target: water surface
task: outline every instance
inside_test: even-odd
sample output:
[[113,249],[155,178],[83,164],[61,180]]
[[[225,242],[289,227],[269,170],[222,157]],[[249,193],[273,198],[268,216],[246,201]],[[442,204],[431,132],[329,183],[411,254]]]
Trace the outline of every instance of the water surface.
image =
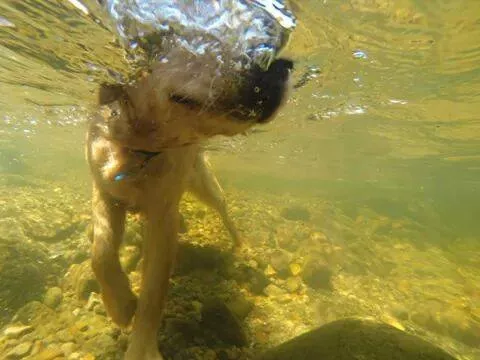
[[[480,249],[480,116],[480,2],[473,0],[400,0],[298,0],[292,2],[300,23],[286,53],[296,61],[297,80],[308,66],[318,67],[321,73],[306,85],[292,93],[292,98],[276,120],[247,137],[214,140],[210,158],[227,191],[244,193],[258,200],[264,197],[281,207],[293,203],[321,209],[323,215],[314,223],[340,247],[351,241],[391,241],[384,249],[362,254],[359,247],[358,257],[401,257],[402,245],[408,243],[416,250],[405,261],[423,262],[427,268],[435,262],[431,252],[438,251],[450,261],[449,265],[438,264],[438,276],[451,284],[465,283],[457,297],[465,300],[461,305],[450,304],[467,320],[466,331],[480,332],[480,258],[475,255]],[[113,71],[126,71],[123,55],[109,31],[96,23],[68,1],[28,0],[0,0],[0,169],[5,187],[21,177],[69,186],[88,198],[90,183],[83,157],[85,123],[94,107],[94,93],[100,81]],[[479,355],[480,334],[457,337],[457,353],[471,359]],[[406,305],[410,294],[429,284],[429,276],[418,275],[415,291],[412,282],[405,291]],[[436,291],[427,295],[445,303],[442,291],[449,292],[438,282]],[[426,330],[450,338],[449,331],[420,324]],[[390,287],[395,279],[385,277],[380,280]],[[396,285],[409,282],[406,264],[405,278]]]

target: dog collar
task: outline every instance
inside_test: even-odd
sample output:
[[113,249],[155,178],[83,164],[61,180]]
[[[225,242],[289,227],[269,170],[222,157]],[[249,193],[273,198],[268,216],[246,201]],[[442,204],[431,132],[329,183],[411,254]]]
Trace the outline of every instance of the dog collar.
[[138,167],[134,167],[125,171],[121,171],[116,174],[113,179],[115,181],[120,181],[125,179],[126,178],[138,173],[140,171],[147,165],[150,160],[161,153],[162,152],[153,152],[141,150],[128,150],[135,155],[139,155],[144,157],[143,161],[142,161]]

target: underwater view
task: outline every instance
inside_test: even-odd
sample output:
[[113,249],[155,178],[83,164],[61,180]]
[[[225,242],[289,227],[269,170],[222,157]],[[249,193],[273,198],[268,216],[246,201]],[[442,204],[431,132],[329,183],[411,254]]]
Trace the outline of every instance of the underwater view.
[[[102,270],[92,269],[92,241],[97,242],[104,219],[98,219],[98,189],[103,183],[94,177],[95,146],[85,148],[94,132],[88,125],[99,112],[99,88],[132,73],[132,60],[125,53],[112,24],[104,20],[97,0],[0,0],[0,293],[0,359],[61,360],[289,360],[371,360],[409,359],[440,360],[480,360],[480,0],[290,0],[288,4],[297,21],[294,29],[280,1],[218,0],[222,3],[240,2],[247,8],[264,5],[269,21],[280,21],[268,31],[292,32],[275,60],[268,62],[269,69],[282,66],[274,75],[291,73],[292,89],[272,121],[257,120],[256,108],[244,115],[256,121],[255,126],[208,139],[204,152],[224,192],[228,215],[222,214],[223,198],[217,207],[194,191],[186,191],[172,217],[163,218],[157,223],[178,231],[177,259],[160,254],[174,269],[166,268],[168,290],[159,319],[154,354],[133,349],[136,340],[148,342],[137,330],[143,314],[137,308],[132,325],[120,326],[106,294],[109,273],[101,280]],[[140,304],[149,307],[141,286],[163,282],[141,274],[157,259],[144,240],[151,222],[143,214],[128,212],[122,246],[111,251],[117,258]],[[140,172],[154,165],[162,151],[148,147],[133,151],[141,154]],[[195,99],[168,94],[176,102],[165,112],[188,111],[198,105]],[[133,173],[122,168],[113,174],[113,183],[129,184]],[[191,79],[181,65],[176,85],[184,91]],[[184,183],[176,179],[164,186],[166,195]],[[197,0],[170,3],[183,4],[216,3]],[[184,60],[171,57],[159,66]],[[207,104],[198,114],[216,108]],[[97,165],[105,173],[110,163]],[[214,90],[198,85],[197,92]],[[175,162],[166,172],[177,172]],[[157,202],[145,195],[148,204]]]

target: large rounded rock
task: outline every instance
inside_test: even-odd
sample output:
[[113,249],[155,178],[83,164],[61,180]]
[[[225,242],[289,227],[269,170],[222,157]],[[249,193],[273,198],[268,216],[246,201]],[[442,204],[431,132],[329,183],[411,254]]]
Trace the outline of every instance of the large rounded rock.
[[327,324],[319,328],[297,337],[268,351],[255,360],[348,360],[357,359],[380,360],[455,360],[455,358],[439,348],[415,336],[408,334],[389,325],[366,320],[354,319],[344,319]]
[[72,291],[78,299],[86,301],[88,300],[92,292],[100,293],[100,287],[97,281],[92,268],[90,259],[78,264],[73,264],[69,269],[63,281],[63,289],[68,291]]
[[11,316],[18,309],[30,301],[41,299],[45,290],[48,275],[52,272],[47,252],[41,246],[20,237],[1,237],[7,233],[2,225],[8,226],[5,220],[0,225],[0,323],[1,324]]

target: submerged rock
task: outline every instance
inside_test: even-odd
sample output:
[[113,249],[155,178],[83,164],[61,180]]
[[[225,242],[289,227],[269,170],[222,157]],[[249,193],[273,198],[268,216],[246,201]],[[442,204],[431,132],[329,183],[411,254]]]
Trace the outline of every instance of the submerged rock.
[[304,265],[302,276],[301,274],[303,280],[307,285],[316,290],[326,290],[333,291],[332,278],[333,274],[328,266],[318,261],[311,260]]
[[58,348],[51,347],[46,349],[35,355],[35,359],[38,360],[53,360],[58,358],[62,358],[64,354],[62,350]]
[[[42,298],[48,275],[52,272],[48,256],[43,247],[38,244],[17,238],[0,238],[0,323],[6,320],[18,309],[30,301]],[[0,225],[0,236],[7,233]]]
[[202,324],[216,335],[220,340],[229,345],[244,346],[247,344],[247,338],[240,322],[227,305],[222,301],[218,299],[211,299],[205,303],[202,309]]
[[46,318],[55,313],[52,309],[42,303],[38,301],[33,301],[28,303],[19,309],[14,315],[13,320],[20,323],[27,324],[31,323],[33,319],[40,317]]
[[6,359],[8,360],[12,360],[21,359],[27,356],[31,351],[33,344],[30,342],[26,342],[20,344],[16,346],[6,354]]
[[258,360],[348,360],[357,359],[380,360],[455,360],[455,358],[436,346],[427,342],[416,336],[408,334],[389,325],[368,320],[354,319],[343,319],[325,325],[297,337],[268,351],[255,359]]
[[66,276],[65,276],[63,285],[64,289],[68,289],[73,290],[76,295],[78,299],[86,301],[88,300],[92,292],[100,293],[100,287],[96,279],[92,269],[90,260],[87,260],[80,264],[73,264],[68,271]]
[[288,220],[297,221],[309,221],[311,217],[310,211],[306,208],[302,206],[290,206],[282,209],[280,214],[284,218]]
[[286,251],[280,250],[275,250],[270,257],[270,264],[280,278],[287,278],[290,274],[290,263],[292,259],[292,255]]
[[238,296],[228,301],[226,305],[228,306],[228,307],[238,319],[243,320],[246,318],[253,309],[254,305],[251,301],[249,301],[242,296]]
[[33,331],[35,329],[31,326],[19,325],[11,325],[13,326],[8,326],[3,332],[3,333],[7,338],[16,339],[20,338],[20,337]]
[[43,303],[49,307],[53,309],[57,308],[60,304],[62,302],[63,296],[62,290],[58,287],[51,287],[53,288],[49,288],[45,294]]
[[180,243],[178,251],[176,264],[174,272],[177,275],[184,275],[199,270],[206,270],[211,271],[222,270],[225,266],[226,263],[231,261],[231,254],[223,253],[214,247],[210,246],[206,246],[202,247],[193,245],[188,243]]

